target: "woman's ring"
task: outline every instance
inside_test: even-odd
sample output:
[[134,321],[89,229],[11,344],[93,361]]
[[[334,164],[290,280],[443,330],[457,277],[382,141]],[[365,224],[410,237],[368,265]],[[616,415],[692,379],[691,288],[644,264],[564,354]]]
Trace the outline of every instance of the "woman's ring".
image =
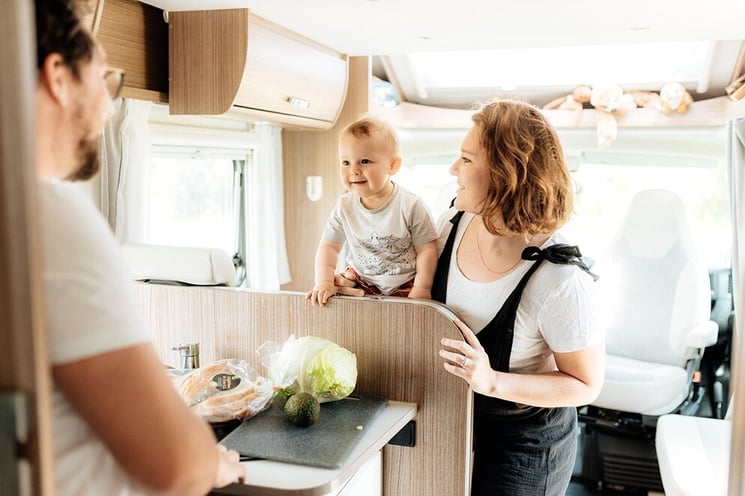
[[462,360],[460,364],[460,367],[463,368],[465,367],[468,361],[468,358],[464,355],[463,354]]

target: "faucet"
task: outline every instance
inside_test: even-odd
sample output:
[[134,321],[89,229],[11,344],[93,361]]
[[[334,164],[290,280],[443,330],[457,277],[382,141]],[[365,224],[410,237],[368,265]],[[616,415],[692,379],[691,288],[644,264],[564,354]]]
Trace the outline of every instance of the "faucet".
[[186,343],[177,345],[172,348],[175,351],[179,351],[180,359],[180,369],[186,370],[199,368],[200,364],[199,359],[199,343]]

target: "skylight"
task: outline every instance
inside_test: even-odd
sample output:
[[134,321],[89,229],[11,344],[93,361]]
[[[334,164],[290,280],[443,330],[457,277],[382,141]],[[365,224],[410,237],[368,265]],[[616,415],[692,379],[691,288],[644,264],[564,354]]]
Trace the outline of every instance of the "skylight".
[[699,80],[707,75],[711,42],[679,42],[540,48],[413,53],[409,55],[413,71],[423,88],[501,88],[507,91],[528,87],[550,87],[611,82],[630,87],[658,86],[668,82],[680,82],[688,86],[695,86]]

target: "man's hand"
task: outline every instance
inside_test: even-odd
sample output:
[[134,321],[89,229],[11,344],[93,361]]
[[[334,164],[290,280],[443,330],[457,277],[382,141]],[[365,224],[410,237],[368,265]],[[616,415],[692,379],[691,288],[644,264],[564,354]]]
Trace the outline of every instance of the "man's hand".
[[228,450],[225,446],[217,444],[218,458],[218,470],[213,487],[218,488],[224,487],[231,483],[242,482],[246,479],[245,467],[239,463],[239,453],[233,450]]

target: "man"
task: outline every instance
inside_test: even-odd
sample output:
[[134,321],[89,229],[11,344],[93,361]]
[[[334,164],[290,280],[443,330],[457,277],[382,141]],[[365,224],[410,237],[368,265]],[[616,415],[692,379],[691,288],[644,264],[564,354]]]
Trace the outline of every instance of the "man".
[[37,115],[37,169],[45,260],[45,274],[50,357],[53,379],[53,425],[57,492],[59,496],[156,494],[199,495],[238,480],[245,475],[236,453],[217,445],[209,426],[191,413],[170,383],[156,355],[134,299],[132,283],[123,270],[118,246],[107,224],[90,201],[66,180],[85,180],[97,172],[100,134],[121,86],[121,72],[109,70],[104,50],[80,21],[71,0],[35,0],[38,56]]

